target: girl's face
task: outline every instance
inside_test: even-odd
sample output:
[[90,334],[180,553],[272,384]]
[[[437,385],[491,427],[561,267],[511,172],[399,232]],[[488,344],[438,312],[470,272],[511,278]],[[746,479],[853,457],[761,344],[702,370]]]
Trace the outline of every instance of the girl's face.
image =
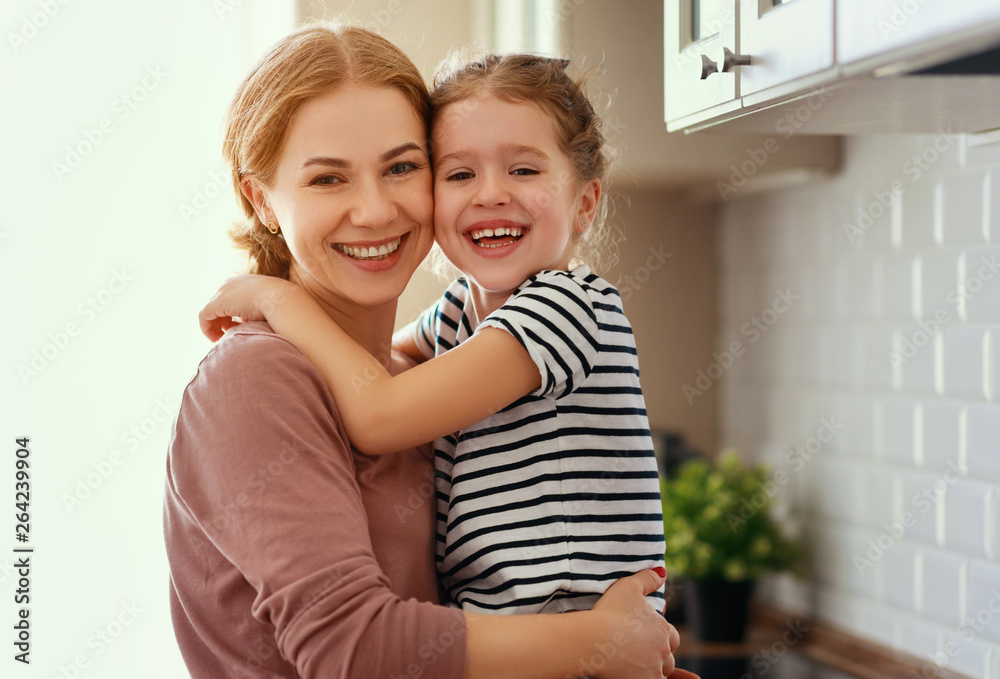
[[348,84],[305,103],[294,114],[272,187],[251,187],[258,200],[251,197],[266,224],[269,219],[278,223],[293,257],[289,278],[307,289],[320,301],[342,310],[346,303],[370,308],[395,302],[433,242],[431,174],[426,144],[425,125],[403,94],[394,88]]
[[592,220],[601,186],[597,180],[582,185],[575,175],[569,158],[559,148],[554,121],[535,104],[505,101],[489,94],[448,104],[438,116],[432,132],[434,147],[434,216],[437,241],[448,259],[480,288],[491,296],[506,298],[526,279],[544,269],[568,269],[576,234],[583,232]]

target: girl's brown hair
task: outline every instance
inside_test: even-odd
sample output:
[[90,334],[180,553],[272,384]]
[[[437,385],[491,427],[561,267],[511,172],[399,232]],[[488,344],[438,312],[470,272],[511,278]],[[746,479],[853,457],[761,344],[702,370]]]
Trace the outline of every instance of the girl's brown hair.
[[522,53],[506,54],[472,53],[454,52],[436,71],[431,98],[434,116],[438,116],[446,106],[467,100],[486,92],[510,102],[529,102],[537,105],[554,120],[560,148],[572,162],[576,181],[585,183],[595,179],[600,180],[603,189],[594,221],[577,243],[574,258],[600,268],[610,267],[615,257],[615,241],[608,228],[607,174],[611,159],[611,150],[606,145],[601,122],[584,90],[585,76],[576,81],[566,73],[567,61]]
[[238,89],[226,115],[223,154],[231,173],[234,188],[245,218],[230,231],[232,242],[249,255],[248,272],[287,278],[292,256],[281,234],[273,235],[259,219],[251,202],[242,194],[241,183],[250,175],[266,186],[271,186],[291,121],[300,106],[310,99],[326,94],[347,83],[354,83],[395,88],[403,93],[425,124],[429,122],[430,106],[427,88],[417,68],[401,50],[384,38],[366,29],[345,25],[311,24],[280,40],[254,68]]

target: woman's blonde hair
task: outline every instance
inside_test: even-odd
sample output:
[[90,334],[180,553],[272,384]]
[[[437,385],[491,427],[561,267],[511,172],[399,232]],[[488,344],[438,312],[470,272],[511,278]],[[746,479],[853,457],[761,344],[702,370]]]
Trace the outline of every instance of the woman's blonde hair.
[[292,256],[282,236],[271,233],[258,217],[253,205],[241,192],[241,183],[250,175],[266,186],[271,186],[292,118],[300,106],[311,99],[326,94],[347,82],[395,88],[403,93],[425,125],[429,123],[430,105],[426,86],[417,68],[401,50],[384,38],[366,29],[342,24],[310,24],[280,40],[254,68],[238,89],[226,115],[223,154],[232,176],[233,185],[245,218],[231,229],[230,236],[236,246],[248,253],[249,261],[248,272],[287,278]]
[[554,120],[560,148],[570,160],[576,180],[583,183],[596,179],[601,181],[602,191],[594,221],[577,241],[573,259],[577,262],[586,262],[599,269],[610,267],[616,258],[616,241],[608,226],[608,206],[607,179],[613,153],[605,142],[601,120],[583,89],[589,74],[575,80],[565,72],[569,61],[521,53],[499,55],[463,49],[452,53],[437,69],[431,94],[433,116],[437,117],[446,106],[478,96],[485,92],[511,102],[531,102],[539,107]]

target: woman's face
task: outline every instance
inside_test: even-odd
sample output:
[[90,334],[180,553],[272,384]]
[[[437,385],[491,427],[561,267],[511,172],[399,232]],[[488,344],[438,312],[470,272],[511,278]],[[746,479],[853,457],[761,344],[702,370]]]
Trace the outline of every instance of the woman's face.
[[340,309],[346,303],[370,308],[396,301],[433,242],[432,178],[429,164],[425,124],[402,93],[393,88],[348,84],[301,105],[293,119],[272,186],[262,190],[293,256],[289,278],[311,292],[316,299]]

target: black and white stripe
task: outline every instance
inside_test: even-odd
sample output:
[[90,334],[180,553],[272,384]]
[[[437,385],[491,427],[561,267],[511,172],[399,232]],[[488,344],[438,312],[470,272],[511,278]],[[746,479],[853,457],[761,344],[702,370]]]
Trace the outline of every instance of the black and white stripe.
[[[478,327],[497,327],[510,333],[523,345],[540,370],[541,388],[475,425],[435,443],[438,519],[437,567],[443,582],[453,599],[468,611],[513,613],[550,612],[588,608],[617,578],[663,563],[664,541],[658,481],[632,334],[615,288],[583,266],[573,271],[544,271],[525,282],[503,307],[487,317]],[[477,325],[467,282],[460,278],[419,321],[415,340],[428,357],[441,354],[470,337]],[[656,610],[662,609],[663,593],[649,596]]]

